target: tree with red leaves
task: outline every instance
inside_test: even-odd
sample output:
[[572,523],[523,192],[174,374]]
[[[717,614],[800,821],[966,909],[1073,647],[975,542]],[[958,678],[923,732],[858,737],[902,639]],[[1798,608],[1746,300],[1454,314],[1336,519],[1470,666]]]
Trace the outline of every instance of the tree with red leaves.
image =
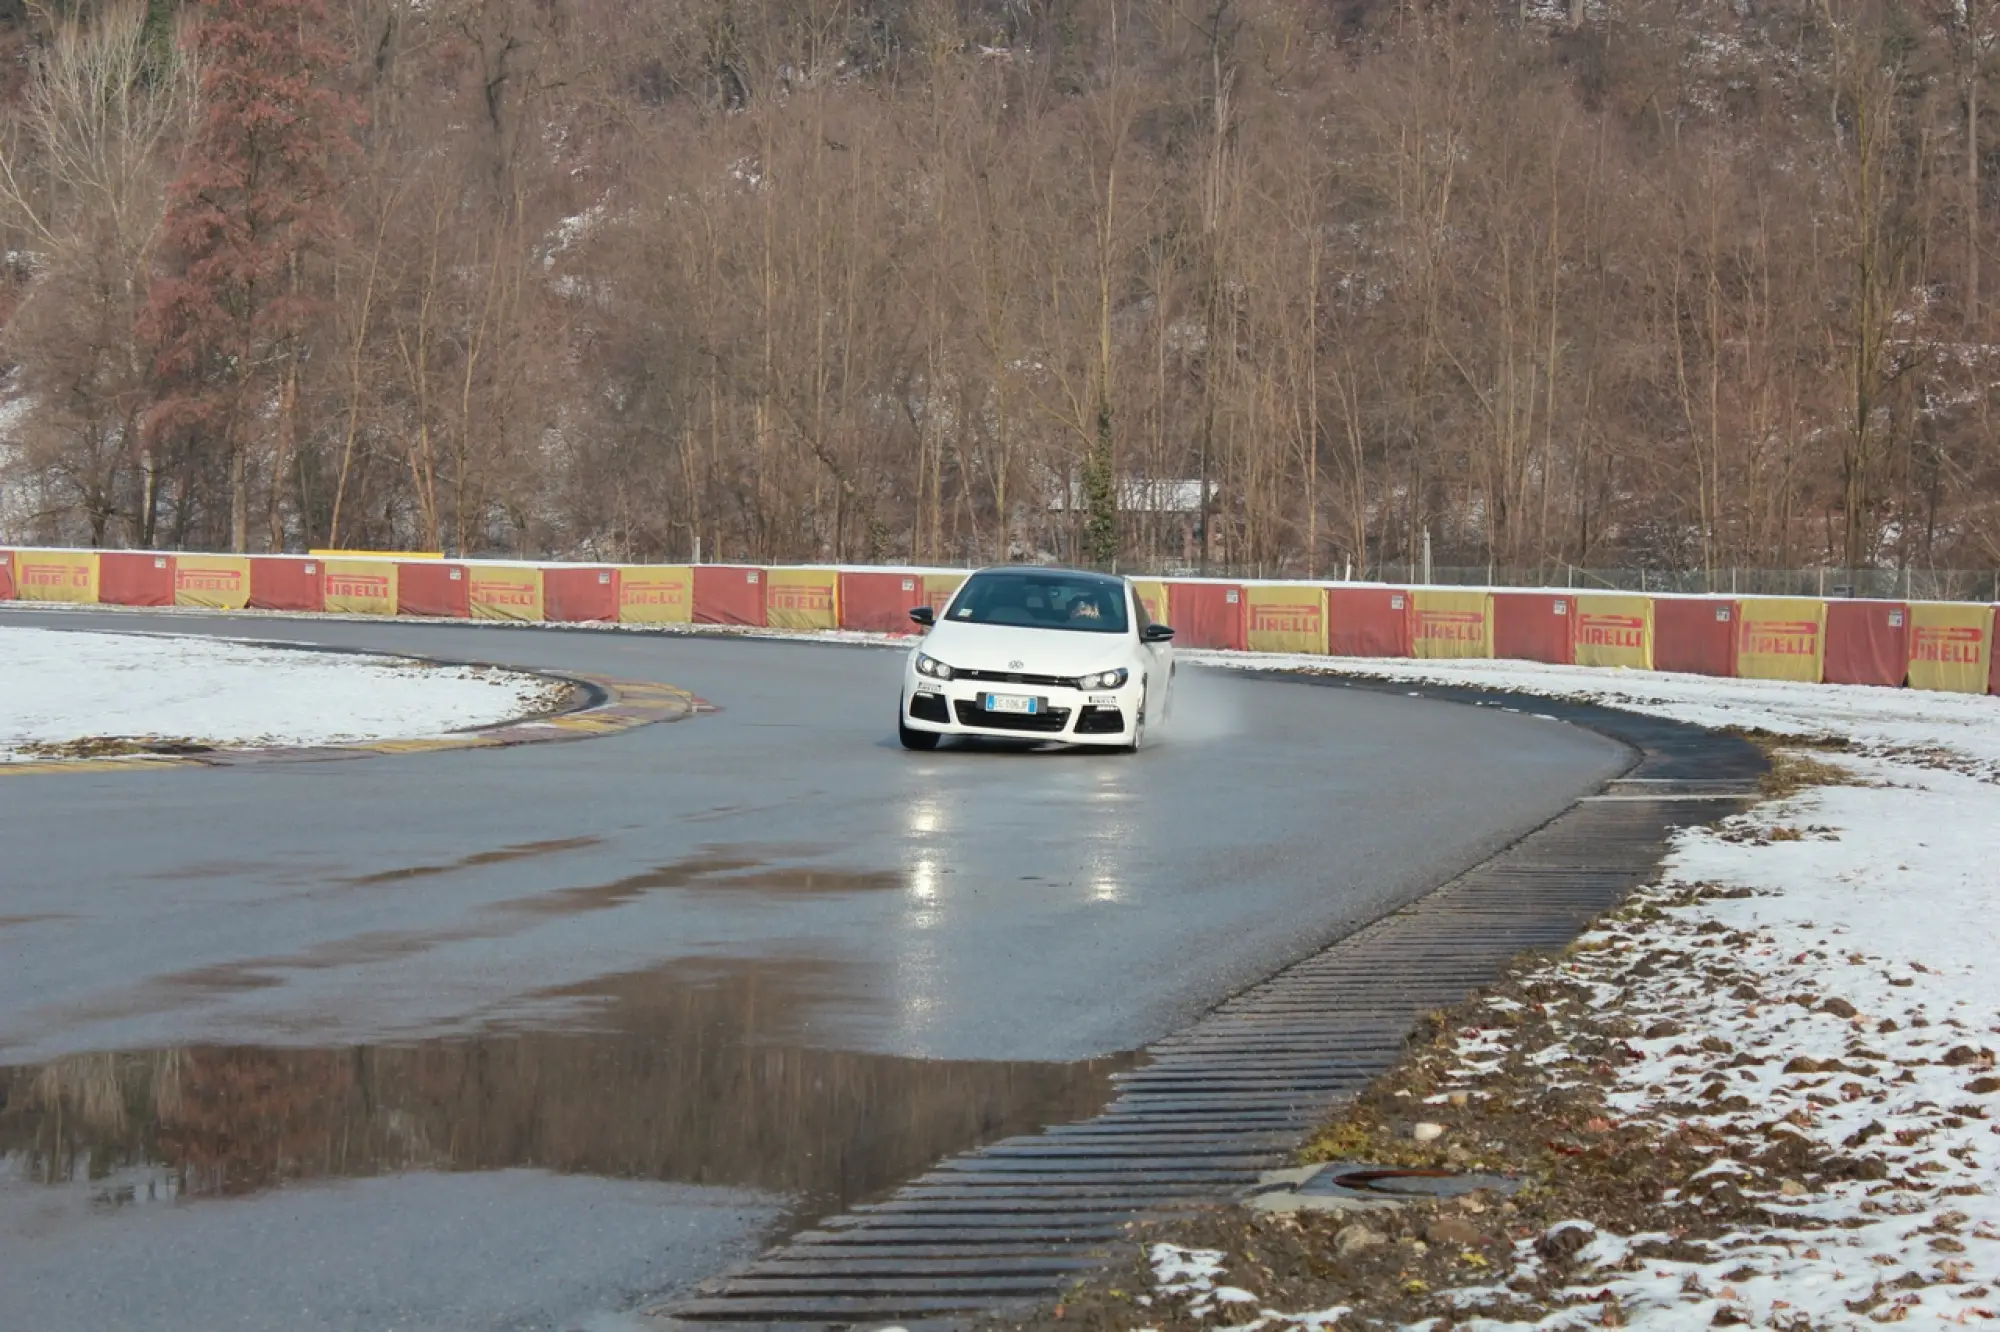
[[149,445],[174,438],[202,469],[220,458],[227,469],[232,550],[248,549],[250,457],[262,437],[274,442],[267,452],[274,494],[279,487],[304,341],[315,303],[309,260],[337,231],[336,182],[353,148],[360,113],[332,81],[342,62],[322,0],[201,0],[202,19],[194,39],[201,71],[202,106],[193,150],[171,191],[166,226],[166,264],[151,286],[146,323],[164,390],[149,416]]

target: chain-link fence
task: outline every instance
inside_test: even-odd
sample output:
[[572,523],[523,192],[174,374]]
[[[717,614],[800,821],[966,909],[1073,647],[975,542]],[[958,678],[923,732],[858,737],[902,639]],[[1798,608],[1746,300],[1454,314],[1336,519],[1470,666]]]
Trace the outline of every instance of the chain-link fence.
[[[1318,573],[1315,581],[1338,582],[1348,579],[1414,585],[1526,587],[1659,593],[1879,598],[1883,599],[2000,602],[2000,570],[1872,569],[1754,569],[1670,570],[1639,568],[1588,568],[1565,565],[1518,568],[1490,566],[1432,566],[1427,577],[1422,563],[1393,562],[1362,571],[1339,568]],[[1304,570],[1209,566],[1205,571],[1191,565],[1165,570],[1176,576],[1304,579]]]
[[1431,583],[1450,585],[1551,586],[1660,593],[1725,594],[1991,602],[2000,596],[2000,571],[1889,569],[1840,570],[1836,569],[1728,569],[1677,571],[1638,569],[1588,569],[1562,566],[1550,569],[1433,568]]

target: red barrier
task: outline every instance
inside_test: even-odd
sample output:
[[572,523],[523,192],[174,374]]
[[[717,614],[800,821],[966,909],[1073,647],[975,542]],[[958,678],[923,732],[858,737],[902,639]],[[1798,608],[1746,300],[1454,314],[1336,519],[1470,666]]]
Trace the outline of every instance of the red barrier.
[[99,557],[99,602],[105,604],[132,606],[172,606],[175,600],[172,556],[127,552],[105,552]]
[[1902,603],[1860,600],[1828,601],[1823,679],[1828,683],[1901,687],[1907,679],[1910,658],[1908,607]]
[[12,576],[12,551],[0,550],[0,600],[11,600],[14,596]]
[[704,566],[694,567],[693,621],[703,623],[764,627],[766,623],[766,602],[763,569],[738,566]]
[[470,618],[470,583],[465,566],[430,560],[410,560],[401,563],[395,577],[396,611],[397,615],[451,618]]
[[618,569],[610,567],[549,566],[543,569],[544,614],[549,621],[578,622],[619,620],[620,582]]
[[1655,632],[1655,670],[1732,677],[1736,674],[1736,605],[1731,599],[1663,597],[1654,600]]
[[323,566],[320,560],[285,556],[259,556],[251,558],[249,606],[253,609],[298,612],[320,612],[324,607]]
[[1245,598],[1240,587],[1222,584],[1169,582],[1167,586],[1168,600],[1168,624],[1175,630],[1177,646],[1201,649],[1246,650]]
[[[1989,694],[2000,695],[2000,650],[1996,650],[1991,653],[1989,669]],[[2000,625],[2000,606],[1995,606],[1996,625]]]
[[1335,656],[1408,658],[1414,655],[1411,597],[1406,589],[1337,586],[1328,588],[1328,652]]
[[1575,598],[1567,594],[1536,592],[1496,592],[1493,596],[1494,632],[1494,657],[1566,665],[1574,663],[1577,616]]
[[840,576],[839,602],[842,629],[897,633],[910,632],[913,626],[907,615],[911,609],[927,604],[922,576],[914,573],[874,572],[843,572]]

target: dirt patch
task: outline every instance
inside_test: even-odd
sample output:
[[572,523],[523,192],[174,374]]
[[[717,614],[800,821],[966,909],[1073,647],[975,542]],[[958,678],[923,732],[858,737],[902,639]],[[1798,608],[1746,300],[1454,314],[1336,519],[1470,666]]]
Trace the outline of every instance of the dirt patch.
[[1858,785],[1860,781],[1850,770],[1812,757],[1813,753],[1854,753],[1854,746],[1845,738],[1828,736],[1786,736],[1751,727],[1733,732],[1754,744],[1765,753],[1770,765],[1759,783],[1761,793],[1768,799],[1786,799],[1814,786]]
[[186,737],[137,736],[92,736],[57,742],[26,742],[17,746],[17,752],[27,758],[41,760],[114,758],[118,757],[198,755],[212,753],[216,746],[209,742]]
[[[1866,1169],[1853,1161],[1831,1161],[1789,1144],[1733,1141],[1690,1127],[1669,1130],[1620,1116],[1606,1099],[1627,1041],[1643,1034],[1630,1022],[1593,1023],[1594,985],[1550,972],[1531,958],[1499,986],[1460,1008],[1432,1013],[1411,1037],[1408,1057],[1320,1130],[1300,1156],[1303,1161],[1365,1161],[1387,1165],[1493,1171],[1522,1182],[1511,1199],[1488,1193],[1363,1213],[1261,1214],[1233,1206],[1143,1228],[1140,1255],[1072,1292],[1060,1305],[999,1326],[1107,1328],[1241,1326],[1263,1310],[1318,1311],[1345,1306],[1344,1326],[1480,1317],[1531,1319],[1580,1305],[1572,1288],[1576,1256],[1600,1233],[1658,1236],[1626,1261],[1676,1254],[1712,1258],[1705,1242],[1766,1224],[1778,1183],[1746,1184],[1779,1160],[1786,1176]],[[1218,1288],[1254,1291],[1256,1303],[1175,1301],[1155,1291],[1153,1245],[1221,1253]],[[1590,1061],[1552,1078],[1548,1054],[1556,1049],[1584,1052]],[[1693,1186],[1701,1193],[1699,1207],[1670,1205]],[[1690,889],[1676,899],[1691,901],[1718,890]]]

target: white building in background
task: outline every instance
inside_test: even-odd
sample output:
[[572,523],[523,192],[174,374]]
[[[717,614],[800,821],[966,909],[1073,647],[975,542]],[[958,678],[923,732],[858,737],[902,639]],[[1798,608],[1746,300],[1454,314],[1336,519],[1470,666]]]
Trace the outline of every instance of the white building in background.
[[[1155,539],[1174,572],[1198,565],[1202,558],[1203,482],[1199,479],[1172,479],[1125,476],[1116,481],[1117,508],[1121,515],[1137,516],[1144,535]],[[1046,508],[1050,513],[1082,516],[1088,509],[1084,482],[1074,473],[1066,481],[1052,475],[1045,478]],[[1222,484],[1211,479],[1207,484],[1208,514],[1218,513]],[[1221,543],[1211,534],[1207,559],[1214,561],[1222,559]],[[1140,531],[1128,531],[1128,539],[1142,535]]]

